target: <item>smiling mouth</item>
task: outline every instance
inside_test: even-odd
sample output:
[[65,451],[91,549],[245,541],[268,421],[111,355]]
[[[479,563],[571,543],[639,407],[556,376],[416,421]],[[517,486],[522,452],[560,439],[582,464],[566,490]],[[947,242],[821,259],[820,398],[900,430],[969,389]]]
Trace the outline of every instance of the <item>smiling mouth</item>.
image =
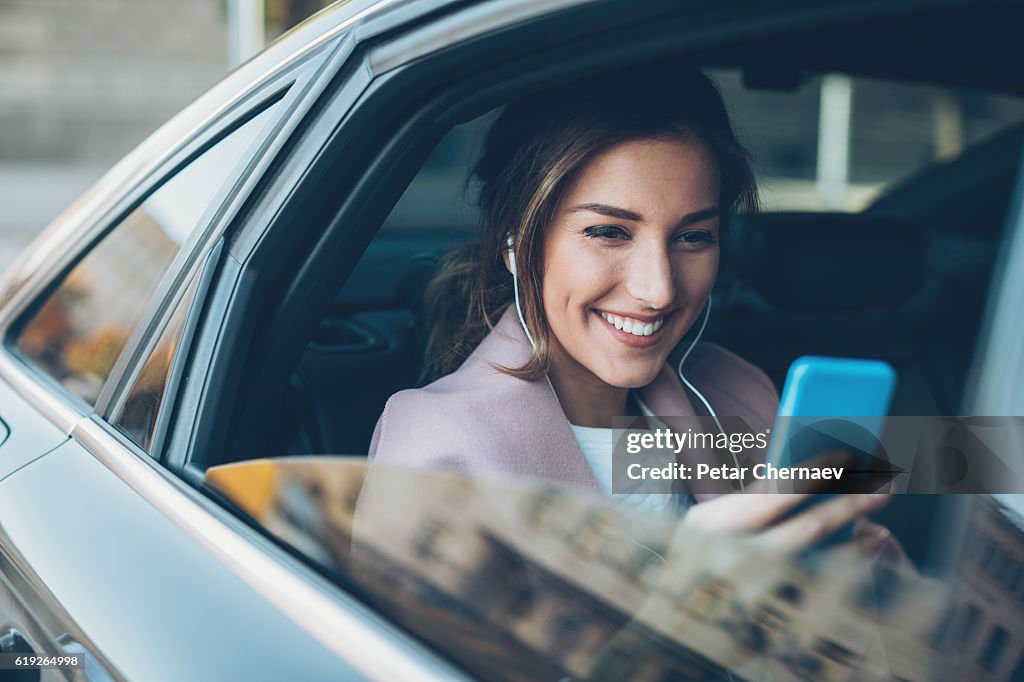
[[662,327],[665,317],[660,317],[652,322],[646,322],[627,317],[610,314],[603,311],[598,311],[601,318],[603,319],[610,325],[621,331],[640,337],[650,336],[658,331]]

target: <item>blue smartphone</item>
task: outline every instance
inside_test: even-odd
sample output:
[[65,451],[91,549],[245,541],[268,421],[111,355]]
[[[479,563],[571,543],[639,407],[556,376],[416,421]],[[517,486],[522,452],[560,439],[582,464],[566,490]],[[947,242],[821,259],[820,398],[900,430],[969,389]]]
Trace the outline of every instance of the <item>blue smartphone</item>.
[[792,467],[826,450],[841,449],[861,453],[872,453],[882,432],[896,382],[896,372],[887,362],[875,360],[805,356],[794,361],[788,372],[766,459],[766,463],[779,467]]

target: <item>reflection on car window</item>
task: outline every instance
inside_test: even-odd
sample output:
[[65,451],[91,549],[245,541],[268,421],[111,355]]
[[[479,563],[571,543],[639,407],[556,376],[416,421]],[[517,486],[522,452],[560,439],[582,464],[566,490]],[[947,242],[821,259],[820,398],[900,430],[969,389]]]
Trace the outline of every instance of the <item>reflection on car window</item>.
[[[876,562],[850,543],[789,556],[771,553],[745,536],[703,535],[675,518],[642,514],[619,506],[598,495],[525,480],[490,481],[447,472],[370,467],[357,458],[304,457],[254,461],[216,467],[207,472],[207,484],[276,537],[420,639],[482,680],[625,680],[722,679],[728,673],[736,679],[935,679],[940,672],[995,659],[998,646],[983,642],[965,652],[949,645],[958,611],[954,596],[972,598],[988,589],[985,577],[968,564],[944,582],[918,574],[912,567]],[[1006,535],[1005,509],[990,499],[976,508],[970,520],[972,542]],[[1024,552],[1024,533],[1016,529],[1011,540],[1016,552]],[[1014,604],[1010,622],[1019,623],[1022,608]]]
[[104,383],[146,305],[168,267],[193,230],[201,227],[200,220],[268,119],[273,106],[249,120],[173,176],[136,208],[66,275],[58,287],[33,314],[17,338],[17,350],[85,401],[93,405]]
[[113,420],[114,424],[144,450],[149,451],[152,443],[153,433],[166,389],[171,367],[197,286],[198,280],[196,276],[179,302],[133,385],[123,406]]

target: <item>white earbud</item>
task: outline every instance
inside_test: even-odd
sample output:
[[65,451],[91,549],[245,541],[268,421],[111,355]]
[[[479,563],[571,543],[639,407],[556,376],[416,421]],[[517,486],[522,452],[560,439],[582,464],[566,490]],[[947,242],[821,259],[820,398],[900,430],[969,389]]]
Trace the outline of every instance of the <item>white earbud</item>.
[[520,302],[519,296],[517,270],[514,249],[514,240],[511,234],[507,237],[509,270],[513,277],[514,299],[516,309],[520,323],[532,348],[536,349],[536,344],[525,321]]
[[517,275],[517,271],[514,249],[514,239],[510,234],[507,238],[509,269],[514,279]]
[[[720,433],[726,436],[726,432],[713,408],[707,398],[683,375],[683,365],[705,330],[711,310],[713,297],[709,296],[703,320],[697,334],[683,355],[678,364],[677,371],[680,380],[692,391],[705,407],[714,421]],[[730,450],[737,470],[740,468],[737,456]],[[740,489],[742,493],[745,487],[742,479],[739,479]]]

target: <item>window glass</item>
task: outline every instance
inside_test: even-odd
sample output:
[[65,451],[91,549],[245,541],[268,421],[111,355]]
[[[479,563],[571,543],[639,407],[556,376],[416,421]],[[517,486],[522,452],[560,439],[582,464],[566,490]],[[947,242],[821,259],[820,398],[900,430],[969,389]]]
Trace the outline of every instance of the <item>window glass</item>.
[[971,640],[980,622],[982,613],[978,607],[972,604],[967,604],[961,615],[956,639],[958,644],[961,648],[965,647]]
[[202,227],[200,220],[266,122],[272,107],[249,120],[173,176],[136,208],[67,274],[56,289],[34,313],[16,339],[17,350],[85,401],[93,405],[104,383],[146,305],[178,251],[195,229]]
[[172,363],[179,345],[189,309],[195,295],[198,278],[194,278],[187,291],[180,301],[132,387],[124,404],[113,421],[117,427],[143,449],[149,451],[153,438],[155,426],[164,397]]
[[[929,646],[935,625],[962,584],[922,575],[912,568],[873,562],[852,547],[809,549],[797,556],[765,551],[742,535],[705,534],[676,517],[628,508],[598,494],[523,477],[469,477],[461,472],[368,465],[364,458],[322,457],[256,459],[208,469],[205,483],[244,517],[391,620],[473,676],[489,680],[631,680],[764,679],[766,669],[780,674],[771,679],[929,679],[961,659],[973,665],[976,654]],[[860,596],[880,586],[898,608],[866,608]],[[983,660],[995,662],[1006,642],[994,634]],[[873,655],[868,644],[882,641],[887,651],[902,651],[899,660]],[[577,537],[585,527],[588,537],[582,545]]]
[[978,665],[987,670],[994,670],[997,666],[1009,638],[1009,632],[1004,628],[1000,626],[995,626],[991,632],[982,652],[978,659]]
[[767,210],[803,210],[860,211],[901,181],[932,164],[944,163],[961,156],[971,147],[983,143],[1001,131],[1024,122],[1024,101],[1018,97],[970,90],[834,74],[812,76],[796,91],[755,90],[743,87],[741,74],[734,70],[714,70],[709,73],[718,83],[741,136],[753,155],[761,195]]

